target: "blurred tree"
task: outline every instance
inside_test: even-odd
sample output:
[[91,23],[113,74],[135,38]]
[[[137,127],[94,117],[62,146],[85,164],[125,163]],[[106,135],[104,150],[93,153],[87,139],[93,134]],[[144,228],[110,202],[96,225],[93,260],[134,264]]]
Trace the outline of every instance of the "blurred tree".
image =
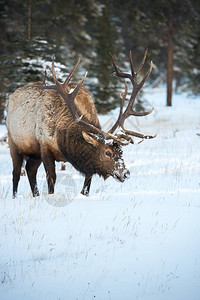
[[[114,10],[119,16],[122,10],[123,12],[120,17],[120,21],[122,25],[122,33],[126,49],[134,49],[134,53],[137,61],[137,56],[144,52],[144,48],[149,48],[152,59],[154,63],[154,71],[149,79],[150,81],[160,77],[160,79],[167,78],[167,105],[172,106],[172,84],[175,78],[177,81],[177,85],[181,83],[183,78],[188,79],[188,73],[192,78],[196,77],[194,90],[200,92],[200,86],[198,83],[198,70],[200,69],[197,65],[195,66],[193,59],[199,44],[199,21],[200,3],[196,0],[183,0],[181,4],[179,0],[172,0],[168,1],[162,0],[150,0],[152,1],[140,0],[127,0],[125,4],[123,0],[118,0]],[[192,71],[195,67],[195,72]]]
[[[194,94],[200,93],[199,75],[200,71],[199,57],[200,39],[199,23],[200,5],[199,0],[183,0],[181,6],[178,0],[167,1],[163,0],[125,0],[77,0],[0,0],[0,120],[2,120],[6,97],[18,87],[31,81],[42,80],[45,67],[48,71],[48,79],[52,80],[50,73],[52,57],[55,54],[56,72],[60,80],[64,79],[79,57],[82,58],[79,70],[74,76],[74,80],[80,80],[86,69],[89,73],[85,85],[90,89],[96,100],[98,111],[105,112],[117,106],[119,102],[119,93],[124,87],[124,83],[117,78],[110,76],[113,70],[109,52],[111,51],[119,67],[129,72],[128,55],[129,49],[133,50],[134,58],[137,67],[147,46],[150,50],[149,57],[154,61],[154,68],[148,82],[152,82],[159,78],[164,78],[167,72],[168,88],[167,104],[171,106],[172,82],[176,78],[176,86],[180,85],[187,89],[192,89]],[[149,65],[150,61],[147,57],[147,62],[141,72],[145,72]],[[142,101],[141,94],[137,100]]]
[[93,76],[97,84],[95,85],[93,84],[90,89],[94,96],[95,97],[98,110],[102,113],[104,113],[111,109],[115,108],[118,104],[120,100],[120,92],[118,88],[121,84],[119,80],[112,76],[113,71],[113,67],[111,57],[109,53],[111,50],[113,55],[117,57],[118,62],[122,62],[123,44],[123,40],[118,32],[120,29],[116,22],[113,13],[113,4],[115,4],[110,1],[106,0],[101,2],[102,4],[101,9],[101,13],[97,16],[95,21],[93,24],[93,34],[94,44],[95,58],[91,62],[90,69]]
[[[198,31],[200,18],[198,13],[200,6],[197,0],[183,0],[181,6],[179,0],[172,0],[168,1],[162,0],[154,0],[149,2],[145,17],[144,23],[149,25],[149,29],[147,31],[150,41],[149,45],[153,43],[152,51],[157,47],[157,54],[160,55],[156,57],[157,65],[162,71],[167,72],[167,106],[172,106],[172,98],[173,82],[177,77],[177,84],[180,83],[180,78],[188,75],[189,70],[185,68],[185,74],[183,66],[186,61],[190,60],[190,66],[192,65],[192,61],[188,51],[192,43],[192,39],[194,42],[194,32]],[[163,55],[162,50],[165,56],[162,63],[160,59]]]

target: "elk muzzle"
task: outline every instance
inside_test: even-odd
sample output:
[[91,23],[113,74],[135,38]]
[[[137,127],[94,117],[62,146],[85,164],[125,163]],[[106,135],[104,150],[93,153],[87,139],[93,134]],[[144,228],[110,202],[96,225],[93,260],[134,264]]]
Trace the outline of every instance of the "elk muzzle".
[[129,170],[125,168],[126,169],[120,170],[115,170],[112,175],[114,179],[115,178],[117,181],[121,182],[124,182],[125,180],[130,178],[130,172]]

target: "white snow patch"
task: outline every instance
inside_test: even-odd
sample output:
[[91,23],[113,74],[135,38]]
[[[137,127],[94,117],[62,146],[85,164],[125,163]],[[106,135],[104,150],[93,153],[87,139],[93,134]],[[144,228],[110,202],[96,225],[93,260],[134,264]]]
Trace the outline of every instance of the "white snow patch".
[[[200,150],[200,99],[188,99],[185,94],[174,95],[172,107],[165,107],[165,94],[162,89],[153,93],[149,90],[146,98],[156,109],[151,115],[141,118],[135,123],[136,117],[126,123],[126,128],[134,130],[135,124],[139,131],[145,134],[159,134],[155,139],[145,141],[139,145],[131,145],[123,147],[126,164],[131,173],[130,179],[121,184],[110,178],[105,182],[97,176],[93,178],[89,198],[79,194],[85,179],[68,164],[65,171],[60,171],[60,164],[57,164],[57,176],[56,191],[54,195],[48,195],[44,169],[41,165],[38,174],[38,187],[42,195],[34,199],[31,195],[27,177],[20,177],[19,192],[17,199],[12,199],[12,164],[8,147],[0,145],[0,279],[0,299],[74,299],[151,300],[185,300],[189,299],[198,300],[200,293]],[[112,119],[116,120],[119,110],[115,110],[111,115],[99,117],[104,129]],[[5,134],[5,126],[0,126],[0,137]]]

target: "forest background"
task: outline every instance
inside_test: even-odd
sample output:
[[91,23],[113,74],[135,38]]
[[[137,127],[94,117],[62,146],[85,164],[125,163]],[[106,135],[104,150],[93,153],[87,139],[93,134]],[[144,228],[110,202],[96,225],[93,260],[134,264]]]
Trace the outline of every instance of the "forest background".
[[[98,112],[105,113],[119,105],[121,91],[124,83],[114,76],[112,63],[109,51],[113,54],[120,69],[128,71],[129,50],[133,51],[136,69],[144,54],[145,48],[149,49],[146,66],[142,72],[146,72],[151,60],[153,61],[153,71],[147,82],[152,88],[162,83],[167,85],[166,105],[173,105],[172,96],[174,91],[178,92],[186,89],[192,97],[200,93],[200,0],[150,0],[66,0],[19,0],[15,1],[11,0],[4,1],[0,0],[0,122],[4,122],[6,99],[16,88],[30,82],[43,80],[45,68],[47,72],[47,79],[52,82],[51,71],[52,56],[55,56],[56,66],[56,73],[62,82],[80,57],[81,64],[73,79],[79,81],[87,70],[88,72],[87,79],[84,84],[90,91],[95,99]],[[138,98],[138,103],[142,103],[144,99],[141,93]]]

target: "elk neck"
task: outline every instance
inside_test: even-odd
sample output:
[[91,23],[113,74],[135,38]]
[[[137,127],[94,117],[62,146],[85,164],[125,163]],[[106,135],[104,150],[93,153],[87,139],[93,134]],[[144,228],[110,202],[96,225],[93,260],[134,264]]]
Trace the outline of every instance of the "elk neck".
[[96,173],[100,173],[98,171],[98,166],[96,166],[96,161],[98,158],[98,153],[97,155],[98,150],[91,145],[87,143],[84,139],[82,135],[83,127],[76,124],[73,129],[74,130],[64,129],[60,130],[58,137],[58,143],[60,150],[62,154],[68,162],[69,162],[79,171],[84,174],[92,175]]

